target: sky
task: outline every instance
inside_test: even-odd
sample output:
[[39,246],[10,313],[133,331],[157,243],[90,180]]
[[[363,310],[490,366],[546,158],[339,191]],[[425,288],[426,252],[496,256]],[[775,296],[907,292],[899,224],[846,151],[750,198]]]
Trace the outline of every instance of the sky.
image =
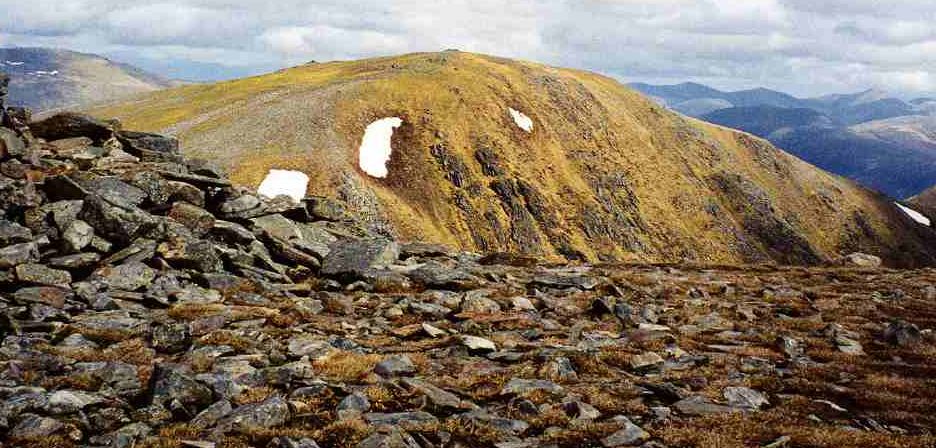
[[261,73],[306,62],[348,59],[453,48],[597,71],[628,81],[664,83],[695,81],[723,89],[766,87],[806,96],[877,88],[908,97],[936,93],[936,11],[931,0],[413,0],[382,1],[328,0],[0,0],[0,46],[47,46],[97,53],[175,78],[194,80],[223,79]]

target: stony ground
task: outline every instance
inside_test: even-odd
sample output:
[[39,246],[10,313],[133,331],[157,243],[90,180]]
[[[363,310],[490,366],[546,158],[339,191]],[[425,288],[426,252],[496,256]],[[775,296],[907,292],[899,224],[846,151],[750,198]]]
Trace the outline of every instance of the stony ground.
[[435,245],[398,243],[360,229],[335,201],[311,197],[297,205],[286,198],[264,199],[232,186],[210,163],[182,159],[172,138],[128,132],[81,115],[63,114],[27,127],[28,113],[0,107],[0,447],[301,447],[556,447],[613,446],[936,447],[936,310],[936,270],[905,271],[849,267],[551,266],[518,256],[457,253]]

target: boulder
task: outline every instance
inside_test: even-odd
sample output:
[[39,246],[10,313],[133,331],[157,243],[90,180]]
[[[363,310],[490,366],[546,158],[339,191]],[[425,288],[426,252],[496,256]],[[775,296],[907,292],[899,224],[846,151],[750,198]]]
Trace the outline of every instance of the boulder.
[[847,266],[854,266],[868,268],[877,268],[882,266],[882,259],[878,256],[857,252],[846,255],[839,260],[839,264]]
[[355,279],[364,278],[371,270],[392,264],[397,260],[399,253],[399,247],[397,243],[386,239],[363,239],[334,246],[331,252],[325,257],[322,263],[321,274],[327,276],[345,279]]
[[88,115],[74,112],[62,112],[39,121],[30,123],[30,130],[35,137],[42,138],[48,141],[79,137],[86,137],[98,142],[102,142],[111,138],[115,130],[119,127],[119,123],[102,121]]

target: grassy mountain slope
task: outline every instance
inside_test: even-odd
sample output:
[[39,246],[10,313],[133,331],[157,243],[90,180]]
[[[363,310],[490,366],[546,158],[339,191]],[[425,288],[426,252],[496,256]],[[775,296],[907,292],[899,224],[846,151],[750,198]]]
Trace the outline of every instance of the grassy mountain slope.
[[[879,253],[896,265],[933,261],[933,231],[912,223],[890,203],[844,179],[828,174],[776,149],[763,140],[676,115],[609,78],[595,74],[467,53],[447,52],[344,62],[311,64],[266,75],[210,85],[186,86],[91,110],[100,117],[118,117],[130,128],[172,132],[181,138],[188,155],[215,159],[228,167],[235,181],[255,188],[269,168],[301,169],[311,176],[310,193],[342,197],[376,226],[406,238],[426,239],[470,249],[516,251],[568,258],[658,261],[682,259],[714,263],[730,263],[772,260],[787,263],[812,263],[840,253],[858,250]],[[394,115],[405,121],[395,134],[388,178],[370,178],[357,168],[357,150],[365,127],[374,120]],[[531,117],[536,125],[529,135],[514,125],[507,111],[512,107]]]
[[83,105],[122,98],[135,94],[154,91],[172,86],[172,82],[129,65],[114,62],[96,55],[46,48],[0,48],[0,70],[9,74],[12,78],[9,99],[10,104],[25,105],[38,111],[68,106]]

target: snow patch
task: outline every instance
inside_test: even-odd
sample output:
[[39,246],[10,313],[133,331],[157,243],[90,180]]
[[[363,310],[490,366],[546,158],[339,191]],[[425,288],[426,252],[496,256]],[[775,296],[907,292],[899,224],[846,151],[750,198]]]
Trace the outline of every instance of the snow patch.
[[895,202],[895,203],[902,211],[916,222],[925,226],[931,226],[931,220],[919,212],[903,205]]
[[529,117],[521,112],[513,108],[509,108],[509,112],[514,121],[517,126],[528,133],[532,132],[533,126],[533,120]]
[[396,117],[388,117],[376,121],[367,126],[359,150],[359,166],[364,172],[373,177],[384,178],[387,176],[388,172],[386,165],[390,158],[392,152],[391,141],[394,130],[402,125],[403,119]]
[[306,192],[309,181],[309,177],[305,174],[298,171],[271,169],[266,177],[259,186],[257,192],[262,196],[269,198],[274,198],[281,195],[288,196],[298,203],[305,197]]

